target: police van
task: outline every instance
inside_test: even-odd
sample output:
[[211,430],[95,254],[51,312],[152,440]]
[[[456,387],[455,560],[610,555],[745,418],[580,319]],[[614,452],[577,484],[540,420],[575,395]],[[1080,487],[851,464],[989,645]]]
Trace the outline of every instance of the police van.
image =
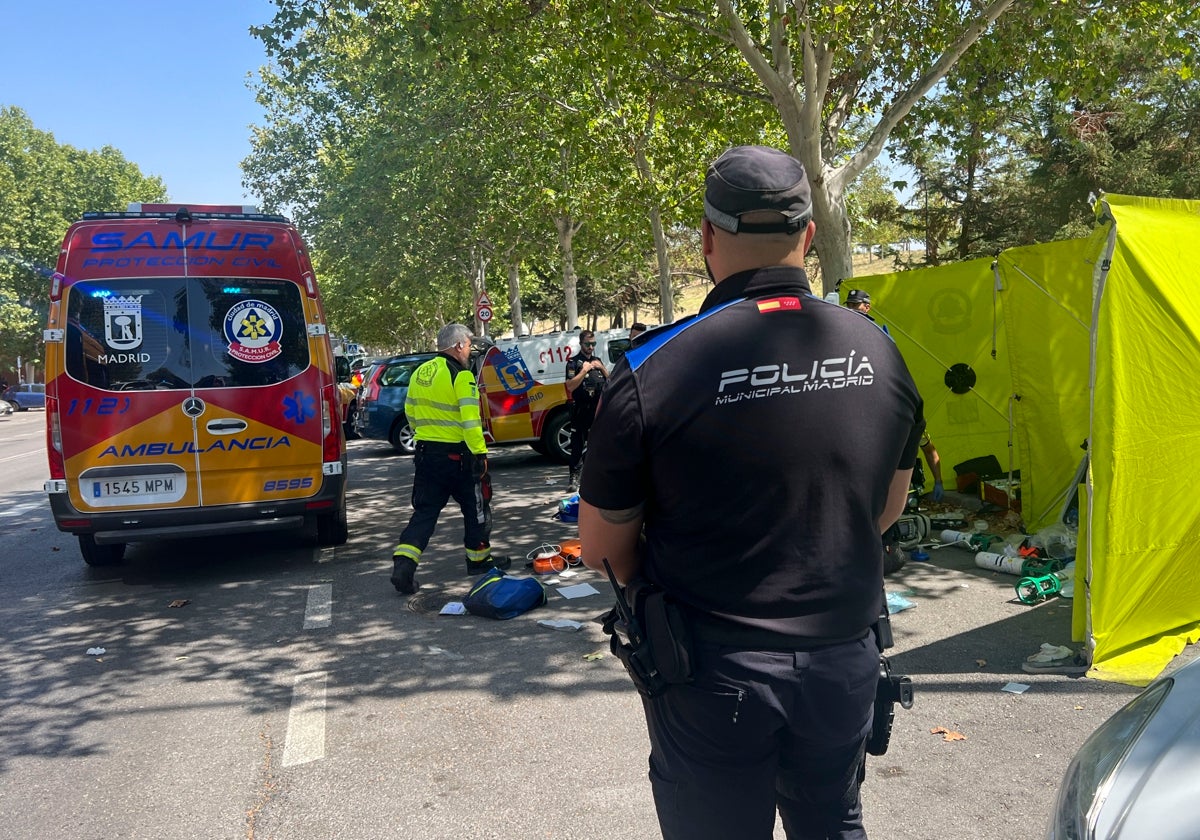
[[[570,413],[565,372],[566,363],[579,353],[579,330],[483,342],[479,348],[476,375],[479,384],[486,441],[490,444],[526,443],[539,452],[567,464],[570,457]],[[628,328],[595,332],[597,344],[593,354],[603,361],[609,372],[630,346]]]
[[50,479],[45,485],[58,529],[77,535],[83,559],[92,566],[121,562],[128,542],[306,527],[321,544],[341,544],[347,539],[345,442],[333,359],[322,303],[305,244],[287,219],[241,206],[134,204],[126,212],[88,213],[67,230],[51,285],[46,344],[46,412]]

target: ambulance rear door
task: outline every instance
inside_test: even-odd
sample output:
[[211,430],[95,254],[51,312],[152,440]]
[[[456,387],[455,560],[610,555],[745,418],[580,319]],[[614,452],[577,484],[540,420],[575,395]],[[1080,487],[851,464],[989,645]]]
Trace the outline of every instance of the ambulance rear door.
[[61,351],[61,372],[48,386],[61,437],[64,474],[72,504],[82,512],[198,507],[310,496],[320,488],[322,475],[321,401],[324,378],[311,360],[307,320],[321,317],[298,279],[297,260],[269,247],[283,227],[227,222],[206,225],[147,219],[79,223],[69,235],[59,267],[67,279],[62,302],[56,305],[64,326],[61,350],[48,349],[48,360]]

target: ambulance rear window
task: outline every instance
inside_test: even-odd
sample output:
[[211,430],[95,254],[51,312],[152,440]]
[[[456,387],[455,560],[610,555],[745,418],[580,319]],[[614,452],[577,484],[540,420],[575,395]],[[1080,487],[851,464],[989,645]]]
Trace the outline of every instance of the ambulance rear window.
[[309,366],[308,340],[300,286],[284,280],[196,277],[85,280],[69,288],[66,351],[67,373],[74,379],[110,390],[180,389],[271,385],[299,374]]

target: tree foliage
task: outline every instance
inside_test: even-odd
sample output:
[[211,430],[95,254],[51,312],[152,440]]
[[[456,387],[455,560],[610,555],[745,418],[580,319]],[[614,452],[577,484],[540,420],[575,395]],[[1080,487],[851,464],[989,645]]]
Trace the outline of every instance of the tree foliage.
[[[926,219],[943,215],[929,256],[963,257],[999,239],[986,211],[1008,201],[1007,211],[1036,215],[1018,200],[1035,167],[1031,156],[1040,123],[1034,103],[1111,95],[1111,62],[1097,60],[1120,38],[1149,66],[1189,67],[1199,9],[1165,0],[1099,5],[1092,0],[980,0],[973,2],[867,0],[821,3],[810,0],[720,0],[708,7],[678,2],[603,4],[590,0],[550,0],[533,4],[511,0],[417,0],[404,4],[382,0],[278,0],[274,20],[257,30],[274,64],[263,73],[260,95],[270,114],[246,163],[249,183],[279,208],[289,204],[320,252],[337,328],[352,328],[366,340],[417,342],[443,320],[470,318],[472,298],[483,288],[508,288],[511,305],[498,304],[498,326],[535,315],[575,323],[581,302],[592,316],[604,306],[619,318],[634,298],[646,304],[647,278],[657,276],[660,319],[670,321],[679,246],[699,218],[704,165],[730,144],[759,142],[787,147],[805,163],[813,183],[818,252],[823,276],[849,277],[852,239],[890,235],[870,168],[887,143],[894,142],[921,171]],[[539,298],[556,277],[561,308]]]
[[18,355],[30,360],[40,357],[40,325],[45,322],[47,276],[53,271],[65,229],[87,210],[120,210],[132,201],[149,202],[166,200],[166,188],[160,178],[146,176],[111,145],[91,152],[57,143],[51,133],[37,129],[21,108],[0,107],[0,359],[6,365]]

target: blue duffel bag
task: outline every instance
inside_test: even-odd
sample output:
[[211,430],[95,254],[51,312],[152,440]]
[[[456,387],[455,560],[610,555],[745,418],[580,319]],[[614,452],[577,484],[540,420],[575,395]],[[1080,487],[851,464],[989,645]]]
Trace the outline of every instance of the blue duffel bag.
[[462,603],[470,614],[496,619],[510,619],[547,602],[547,591],[538,580],[528,577],[512,577],[497,569],[493,569],[473,586]]

